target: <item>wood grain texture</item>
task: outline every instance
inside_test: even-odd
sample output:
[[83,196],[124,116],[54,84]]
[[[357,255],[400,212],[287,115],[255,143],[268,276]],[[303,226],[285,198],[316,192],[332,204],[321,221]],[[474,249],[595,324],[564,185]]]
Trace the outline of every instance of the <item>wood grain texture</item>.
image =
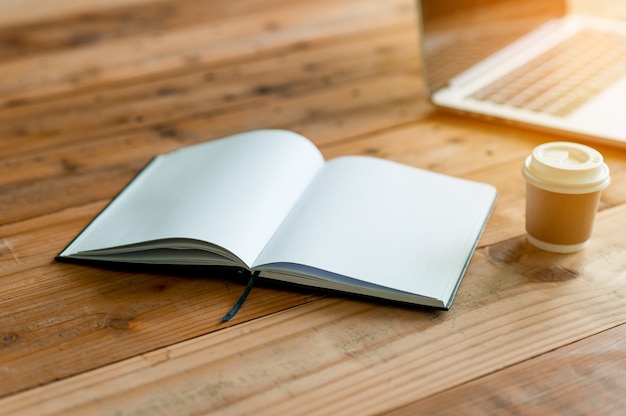
[[[447,414],[618,414],[624,406],[626,275],[623,237],[626,232],[626,160],[624,150],[596,144],[611,168],[612,184],[603,193],[591,246],[573,255],[552,255],[533,248],[524,238],[524,183],[520,173],[523,158],[538,144],[563,138],[438,112],[425,99],[421,78],[415,5],[412,0],[322,0],[314,3],[279,0],[125,0],[84,2],[64,0],[52,6],[42,0],[10,1],[0,3],[0,380],[0,413],[13,414]],[[244,307],[228,325],[218,323],[242,292],[246,277],[220,271],[84,267],[54,262],[54,256],[157,154],[255,128],[287,128],[313,139],[327,159],[352,153],[375,156],[447,174],[492,183],[499,191],[497,204],[450,312],[409,308],[265,284],[255,287]],[[576,0],[573,9],[626,18],[622,3]]]
[[[573,255],[554,255],[534,249],[521,237],[481,249],[474,258],[453,309],[447,312],[422,311],[333,298],[326,298],[133,358],[63,381],[1,400],[0,405],[9,412],[32,411],[47,413],[70,411],[86,414],[144,413],[213,412],[224,414],[356,414],[385,412],[455,387],[623,324],[626,305],[626,273],[621,249],[626,223],[616,226],[616,220],[626,214],[624,206],[602,212],[593,242],[587,250]],[[613,365],[623,364],[623,355],[618,353],[606,359]],[[622,389],[605,392],[610,397],[622,398]],[[456,402],[459,409],[465,408],[461,396]],[[545,380],[531,377],[543,386]]]
[[384,414],[388,416],[439,414],[437,415],[473,415],[496,414],[501,415],[534,414],[560,415],[565,414],[588,415],[622,415],[626,406],[626,398],[622,392],[626,389],[623,373],[626,366],[626,326],[622,325],[531,359],[518,365],[499,371],[402,408]]

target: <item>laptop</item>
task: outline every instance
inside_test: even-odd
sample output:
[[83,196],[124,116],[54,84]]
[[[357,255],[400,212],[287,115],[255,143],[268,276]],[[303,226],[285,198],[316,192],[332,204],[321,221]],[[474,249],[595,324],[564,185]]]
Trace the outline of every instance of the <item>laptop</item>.
[[418,0],[424,80],[431,102],[439,107],[526,126],[579,138],[626,146],[626,23],[583,16],[567,15],[565,0]]

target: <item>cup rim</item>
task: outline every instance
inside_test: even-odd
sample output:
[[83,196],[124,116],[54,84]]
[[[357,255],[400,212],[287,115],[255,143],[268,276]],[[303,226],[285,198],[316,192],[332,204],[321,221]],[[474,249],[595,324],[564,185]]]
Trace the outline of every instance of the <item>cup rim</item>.
[[536,147],[526,159],[522,171],[522,175],[528,182],[538,188],[554,192],[576,194],[581,194],[599,191],[608,186],[610,182],[610,174],[608,166],[604,163],[602,155],[596,150],[588,146],[576,143],[564,142],[548,142]]

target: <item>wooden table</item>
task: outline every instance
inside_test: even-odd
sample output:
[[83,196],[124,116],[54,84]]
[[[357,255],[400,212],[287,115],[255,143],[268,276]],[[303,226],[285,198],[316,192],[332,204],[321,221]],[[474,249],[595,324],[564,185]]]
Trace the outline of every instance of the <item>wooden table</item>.
[[[598,145],[611,169],[613,182],[604,192],[590,247],[571,255],[547,254],[528,245],[524,228],[524,182],[519,173],[523,159],[537,144],[562,138],[436,112],[423,96],[417,41],[416,11],[412,0],[320,0],[315,2],[275,0],[61,0],[1,1],[0,7],[0,414],[175,415],[213,413],[233,415],[252,414],[412,415],[417,414],[623,414],[626,401],[626,151]],[[268,127],[294,130],[311,138],[328,158],[346,154],[372,155],[443,173],[491,183],[500,190],[497,205],[450,312],[436,312],[265,285],[256,286],[239,314],[225,325],[219,321],[240,295],[244,283],[217,272],[202,273],[107,269],[57,263],[52,258],[157,154],[241,131]],[[600,6],[593,0],[578,0],[574,7],[626,19],[626,9],[620,0]]]

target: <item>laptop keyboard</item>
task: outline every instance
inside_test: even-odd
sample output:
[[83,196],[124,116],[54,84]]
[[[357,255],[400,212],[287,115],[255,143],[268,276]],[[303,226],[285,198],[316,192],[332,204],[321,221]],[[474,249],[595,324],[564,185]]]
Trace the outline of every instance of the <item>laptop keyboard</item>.
[[503,105],[526,109],[537,112],[545,112],[558,116],[567,115],[610,84],[626,74],[626,35],[589,29],[584,29],[558,45],[469,96],[477,100],[494,102]]

